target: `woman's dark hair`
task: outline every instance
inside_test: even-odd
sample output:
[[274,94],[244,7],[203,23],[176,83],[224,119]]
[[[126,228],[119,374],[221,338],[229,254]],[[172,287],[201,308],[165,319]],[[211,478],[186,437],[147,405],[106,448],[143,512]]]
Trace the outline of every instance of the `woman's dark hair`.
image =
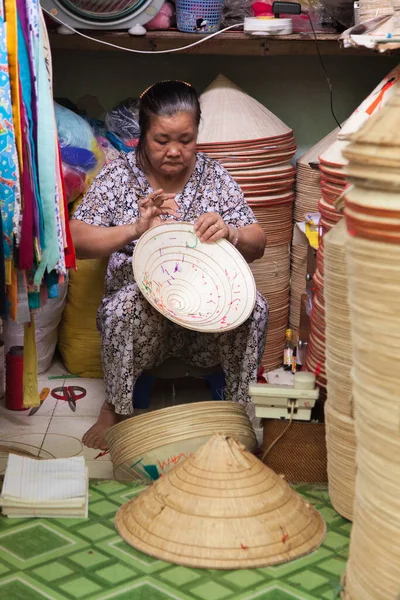
[[152,117],[167,116],[172,116],[180,112],[192,112],[197,126],[199,125],[201,116],[201,110],[198,96],[194,88],[189,84],[179,81],[164,81],[155,84],[146,90],[140,97],[139,114],[140,139],[139,140],[138,150],[139,156],[143,157],[144,149],[144,141],[150,127]]

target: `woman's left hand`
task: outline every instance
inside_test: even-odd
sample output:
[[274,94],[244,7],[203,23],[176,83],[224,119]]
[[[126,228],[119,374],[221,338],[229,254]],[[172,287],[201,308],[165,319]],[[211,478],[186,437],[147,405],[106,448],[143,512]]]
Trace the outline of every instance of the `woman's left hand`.
[[218,213],[212,212],[208,212],[201,215],[194,226],[196,234],[200,241],[209,243],[217,241],[224,238],[227,239],[229,235],[229,230],[222,217]]

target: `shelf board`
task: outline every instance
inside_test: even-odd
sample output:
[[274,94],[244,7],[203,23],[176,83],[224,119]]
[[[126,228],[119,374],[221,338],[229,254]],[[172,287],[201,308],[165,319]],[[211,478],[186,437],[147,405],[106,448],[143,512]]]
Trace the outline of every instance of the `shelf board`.
[[[299,55],[313,55],[317,54],[315,39],[311,34],[295,34],[282,36],[260,37],[249,36],[240,31],[229,31],[196,46],[177,53],[209,55],[229,55],[238,56],[243,55],[258,56]],[[119,46],[125,49],[132,49],[152,52],[183,47],[200,39],[200,35],[182,33],[174,30],[149,32],[144,36],[137,37],[131,36],[125,31],[99,32],[92,30],[83,32],[93,38]],[[85,51],[120,51],[112,47],[76,35],[62,35],[53,31],[49,33],[52,51],[72,50]],[[340,46],[338,34],[318,33],[318,40],[321,53],[325,55],[345,56],[354,55],[371,55],[371,51],[360,49],[344,49]]]

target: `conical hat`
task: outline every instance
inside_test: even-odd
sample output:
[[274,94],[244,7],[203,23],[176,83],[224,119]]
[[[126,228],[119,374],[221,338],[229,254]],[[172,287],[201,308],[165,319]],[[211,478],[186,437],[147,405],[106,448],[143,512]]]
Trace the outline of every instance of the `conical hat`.
[[203,93],[200,98],[202,114],[198,139],[198,144],[225,142],[231,142],[264,138],[273,138],[288,134],[292,131],[277,117],[261,104],[243,91],[223,75],[219,75],[215,80]]
[[268,566],[289,561],[309,553],[319,547],[325,537],[326,527],[321,515],[282,479],[236,441],[221,435],[215,435],[192,456],[184,461],[155,483],[139,496],[122,507],[117,513],[116,526],[123,539],[138,550],[162,560],[191,567],[219,569],[231,569]]
[[389,73],[367,97],[353,113],[348,119],[338,134],[338,139],[347,139],[348,136],[358,131],[363,124],[377,111],[382,108],[393,95],[399,86],[400,80],[400,64]]
[[334,143],[337,139],[339,131],[339,128],[336,128],[323,138],[320,140],[302,156],[299,158],[298,163],[304,165],[308,165],[311,163],[318,163],[320,155]]
[[378,112],[356,133],[351,136],[352,143],[345,150],[344,155],[353,162],[371,166],[380,166],[398,169],[400,162],[400,142],[399,138],[400,116],[400,89],[399,87],[382,109]]
[[321,155],[320,160],[323,163],[344,168],[348,162],[344,155],[348,145],[348,140],[356,132],[367,122],[369,118],[382,108],[393,96],[399,87],[400,77],[400,64],[389,73],[353,113],[338,132],[338,139]]

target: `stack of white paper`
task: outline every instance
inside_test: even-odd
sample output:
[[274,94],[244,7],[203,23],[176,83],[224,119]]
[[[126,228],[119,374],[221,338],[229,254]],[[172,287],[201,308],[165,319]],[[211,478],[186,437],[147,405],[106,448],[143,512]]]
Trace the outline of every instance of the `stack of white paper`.
[[12,517],[29,517],[72,518],[87,517],[88,511],[88,473],[83,456],[65,459],[43,460],[38,460],[16,455],[9,454],[6,472],[0,500],[3,514]]

